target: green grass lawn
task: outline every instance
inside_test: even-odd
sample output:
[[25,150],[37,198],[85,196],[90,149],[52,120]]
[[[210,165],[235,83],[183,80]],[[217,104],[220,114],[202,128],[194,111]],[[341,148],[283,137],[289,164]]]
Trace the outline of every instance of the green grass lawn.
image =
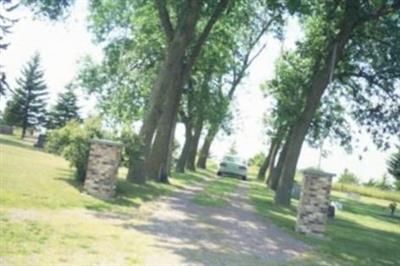
[[[31,143],[24,142],[13,136],[0,135],[0,265],[133,265],[141,263],[141,258],[148,252],[147,247],[154,246],[153,240],[141,233],[127,230],[121,226],[110,223],[107,218],[93,218],[93,213],[96,215],[129,217],[133,215],[140,220],[146,218],[156,206],[152,206],[152,202],[160,196],[172,193],[175,189],[191,185],[196,182],[204,182],[213,174],[206,171],[181,175],[174,175],[169,185],[149,181],[146,185],[136,185],[125,181],[126,169],[120,169],[117,187],[118,196],[115,200],[103,201],[81,193],[82,185],[76,182],[73,176],[73,171],[63,158],[49,154],[41,150],[33,148]],[[113,255],[109,256],[111,250]],[[142,208],[145,202],[146,206]]]
[[273,204],[273,192],[265,188],[264,184],[257,182],[252,182],[250,195],[251,199],[259,214],[296,237],[314,246],[315,250],[314,258],[307,260],[303,265],[395,265],[399,265],[400,261],[400,215],[393,217],[389,217],[387,207],[389,202],[385,200],[363,197],[356,201],[346,197],[343,193],[333,192],[334,199],[343,201],[343,209],[338,211],[336,217],[328,222],[326,235],[326,239],[318,239],[299,235],[294,232],[296,217],[296,207],[298,202],[294,200],[292,208],[286,208],[278,207]]
[[73,170],[63,158],[47,153],[15,138],[11,136],[0,135],[0,149],[1,153],[0,168],[0,182],[1,186],[0,203],[2,207],[34,208],[45,209],[76,208],[84,208],[98,210],[104,210],[129,211],[131,207],[137,207],[144,202],[153,200],[158,197],[170,193],[176,188],[192,184],[194,182],[201,182],[211,174],[206,171],[196,173],[181,175],[178,174],[171,178],[171,185],[166,185],[161,183],[149,181],[144,185],[139,185],[133,184],[125,180],[127,169],[121,168],[119,171],[119,178],[117,182],[117,188],[118,196],[115,200],[103,201],[81,193],[82,185],[73,178]]
[[373,187],[367,187],[354,184],[333,183],[333,190],[341,192],[350,192],[357,193],[357,194],[378,199],[382,199],[395,202],[400,202],[400,192],[396,191],[388,191]]
[[[65,160],[32,147],[29,143],[23,142],[11,136],[0,135],[0,265],[7,265],[134,265],[142,263],[143,254],[153,254],[156,243],[149,236],[133,230],[128,230],[107,217],[136,217],[135,221],[139,223],[157,206],[154,200],[163,195],[168,195],[178,188],[184,188],[200,182],[206,188],[196,194],[194,201],[200,205],[223,207],[240,181],[232,178],[215,179],[211,171],[200,171],[196,173],[174,174],[170,185],[152,182],[139,186],[125,181],[126,169],[120,169],[117,188],[118,196],[115,200],[103,201],[81,193],[81,185],[74,180],[72,171]],[[333,192],[333,198],[344,200],[344,209],[337,212],[337,217],[329,222],[326,239],[321,240],[299,235],[294,232],[296,200],[291,209],[276,207],[273,203],[273,193],[265,188],[264,184],[249,179],[251,200],[259,213],[291,234],[315,247],[315,251],[309,259],[292,263],[298,265],[399,265],[400,257],[399,247],[400,241],[400,216],[390,217],[386,208],[389,202],[385,200],[363,197],[358,201],[346,197],[345,193]]]

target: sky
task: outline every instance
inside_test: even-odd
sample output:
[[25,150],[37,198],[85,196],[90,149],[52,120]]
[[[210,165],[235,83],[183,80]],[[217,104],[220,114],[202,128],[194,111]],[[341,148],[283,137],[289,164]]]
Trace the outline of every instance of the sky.
[[[7,40],[11,43],[8,49],[0,54],[0,61],[6,71],[8,80],[11,86],[15,86],[15,78],[19,76],[22,67],[36,51],[40,53],[45,74],[45,79],[49,89],[50,98],[49,103],[54,103],[58,93],[63,91],[64,87],[75,78],[79,68],[79,62],[86,54],[100,60],[102,55],[101,47],[92,42],[92,35],[88,32],[86,19],[87,11],[85,0],[77,0],[70,16],[62,22],[52,22],[34,19],[29,11],[21,7],[12,15],[20,19],[14,26]],[[217,158],[221,158],[230,148],[234,144],[239,154],[246,159],[261,151],[266,153],[268,148],[262,121],[264,115],[271,107],[271,99],[265,98],[259,86],[274,76],[274,64],[282,49],[293,49],[295,41],[302,37],[302,32],[296,20],[290,19],[287,26],[285,40],[283,44],[269,36],[265,39],[267,46],[250,68],[248,77],[243,81],[237,91],[233,106],[236,115],[233,122],[234,134],[228,136],[224,134],[219,134],[211,150],[212,155]],[[351,154],[347,154],[342,148],[326,143],[323,148],[329,153],[328,157],[322,159],[321,166],[324,170],[334,173],[339,174],[346,168],[353,172],[364,181],[372,178],[379,179],[386,171],[386,162],[393,149],[382,153],[376,149],[367,134],[363,133],[360,137],[360,146]],[[317,166],[320,152],[304,144],[298,165],[299,169],[313,166]],[[87,115],[95,112],[95,100],[79,92],[79,102],[82,114]],[[179,125],[177,131],[177,140],[183,140],[183,126]],[[7,98],[1,97],[0,102],[0,111],[4,108]],[[363,153],[364,147],[368,147],[368,151]]]

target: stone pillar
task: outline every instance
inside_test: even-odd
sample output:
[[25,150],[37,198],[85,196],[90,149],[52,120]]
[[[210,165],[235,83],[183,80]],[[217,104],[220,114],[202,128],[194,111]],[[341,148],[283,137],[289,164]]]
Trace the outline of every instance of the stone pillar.
[[91,140],[90,151],[84,187],[84,191],[93,196],[103,199],[108,199],[114,197],[116,192],[116,184],[118,169],[121,157],[121,150],[122,144],[117,142],[102,140]]
[[327,173],[317,170],[303,170],[304,177],[303,182],[303,186],[297,214],[296,231],[301,233],[322,237],[325,231],[328,207],[330,202],[330,193],[333,174]]

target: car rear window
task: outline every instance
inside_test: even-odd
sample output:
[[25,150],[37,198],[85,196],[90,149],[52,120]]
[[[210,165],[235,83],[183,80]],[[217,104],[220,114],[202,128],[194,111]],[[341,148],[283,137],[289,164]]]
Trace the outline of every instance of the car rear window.
[[224,161],[237,163],[240,164],[244,164],[244,160],[240,159],[242,158],[231,156],[225,156],[224,159]]

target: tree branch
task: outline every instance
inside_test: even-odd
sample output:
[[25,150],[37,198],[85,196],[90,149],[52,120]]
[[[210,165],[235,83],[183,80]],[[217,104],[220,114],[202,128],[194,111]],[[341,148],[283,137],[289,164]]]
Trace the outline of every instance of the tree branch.
[[200,53],[201,49],[205,42],[214,25],[218,20],[226,8],[230,0],[220,0],[218,4],[199,37],[193,48],[192,52],[190,55],[186,64],[184,72],[187,73],[191,68],[194,64],[198,57]]
[[251,42],[249,46],[246,54],[242,63],[241,68],[238,73],[236,73],[236,69],[234,69],[234,76],[231,87],[228,93],[228,97],[231,99],[237,86],[240,82],[241,80],[244,76],[244,74],[248,68],[253,62],[261,53],[265,48],[267,44],[263,44],[259,50],[250,58],[251,53],[255,46],[259,41],[268,29],[272,23],[278,17],[275,17],[270,20],[265,25],[254,40]]
[[172,40],[174,35],[174,31],[170,18],[169,14],[167,9],[165,0],[156,0],[156,5],[159,15],[159,17],[167,39],[167,41],[169,44]]

